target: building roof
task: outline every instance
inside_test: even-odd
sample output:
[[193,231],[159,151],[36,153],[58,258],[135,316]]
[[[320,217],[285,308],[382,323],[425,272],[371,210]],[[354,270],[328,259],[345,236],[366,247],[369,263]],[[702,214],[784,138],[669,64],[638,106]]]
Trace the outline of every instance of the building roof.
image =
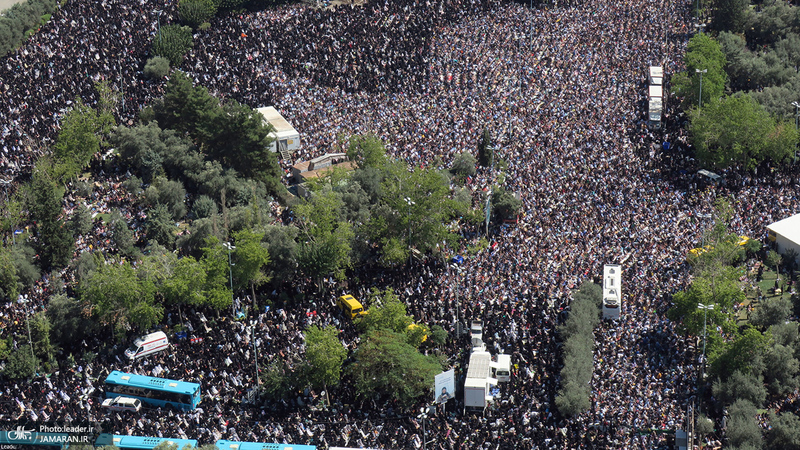
[[800,214],[796,214],[792,216],[767,226],[768,229],[790,241],[797,244],[800,244]]
[[328,171],[332,170],[335,168],[343,168],[346,170],[354,170],[356,167],[356,163],[349,161],[348,161],[333,165],[327,166],[319,169],[307,171],[300,173],[300,175],[303,181],[313,178],[317,178],[321,176]]
[[266,107],[259,108],[256,110],[263,115],[266,121],[270,123],[275,129],[276,133],[289,132],[296,133],[296,131],[289,123],[274,107]]

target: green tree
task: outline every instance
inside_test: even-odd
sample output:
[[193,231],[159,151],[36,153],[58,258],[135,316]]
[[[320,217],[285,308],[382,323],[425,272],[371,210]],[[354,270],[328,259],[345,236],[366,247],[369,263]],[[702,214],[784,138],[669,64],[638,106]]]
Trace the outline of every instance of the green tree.
[[265,235],[265,239],[268,244],[268,251],[270,258],[270,263],[268,267],[273,281],[291,279],[295,273],[298,267],[298,251],[299,247],[296,241],[298,234],[298,229],[295,227],[288,227],[280,225],[268,225],[264,227]]
[[136,252],[134,236],[127,222],[119,210],[114,210],[111,214],[108,221],[108,227],[111,233],[111,239],[116,249],[123,255],[130,257],[134,257]]
[[145,199],[147,203],[154,206],[159,204],[165,205],[168,209],[173,221],[179,221],[185,216],[187,209],[185,203],[186,192],[181,181],[169,180],[164,177],[158,177],[153,182],[145,191]]
[[785,395],[795,390],[800,384],[800,379],[798,379],[798,372],[800,372],[800,362],[795,356],[795,352],[793,347],[786,346],[775,343],[764,355],[766,382],[771,392],[776,395]]
[[771,268],[775,267],[776,274],[780,273],[779,272],[779,266],[782,259],[780,254],[774,250],[769,250],[766,256],[766,264]]
[[564,340],[564,365],[561,371],[561,387],[555,399],[556,405],[562,415],[567,416],[573,416],[587,410],[590,405],[590,383],[592,376],[593,329],[599,321],[600,305],[602,301],[602,292],[600,287],[590,282],[584,282],[574,294],[569,315],[564,325],[559,328],[559,333]]
[[725,168],[739,162],[750,169],[764,161],[768,160],[780,163],[793,154],[797,138],[797,133],[793,125],[775,120],[748,95],[737,95],[704,103],[704,108],[690,111],[690,130],[698,159],[711,168]]
[[155,288],[152,281],[139,279],[131,263],[124,263],[100,264],[88,279],[80,284],[81,299],[97,318],[102,325],[109,326],[116,332],[118,337],[124,336],[129,327],[136,327],[142,330],[148,329],[160,321],[163,315],[163,307],[155,302]]
[[235,253],[236,264],[233,268],[233,274],[240,287],[250,286],[254,302],[256,298],[255,288],[270,280],[266,270],[270,262],[268,247],[263,241],[264,233],[256,233],[249,229],[245,229],[233,234],[233,238],[236,246]]
[[329,386],[335,386],[339,384],[343,362],[347,355],[347,350],[339,340],[337,327],[329,326],[323,328],[312,325],[304,333],[306,348],[305,353],[310,368],[309,373],[309,380],[312,386],[325,389],[327,391]]
[[66,349],[71,348],[75,348],[84,340],[94,335],[97,331],[97,325],[86,313],[83,307],[79,301],[63,294],[51,296],[48,304],[47,315],[52,325],[50,329],[51,340],[57,345]]
[[751,326],[749,326],[731,342],[726,343],[718,349],[713,349],[709,356],[710,368],[710,372],[715,376],[722,376],[723,378],[739,370],[752,373],[757,375],[762,373],[764,369],[764,365],[762,357],[768,345],[768,338]]
[[385,146],[380,138],[372,134],[366,135],[354,135],[349,138],[347,153],[348,159],[355,162],[360,169],[373,168],[382,168],[387,161]]
[[792,306],[791,302],[788,298],[780,297],[768,298],[758,304],[755,310],[750,317],[750,323],[763,329],[779,323],[783,323],[790,315],[792,311]]
[[57,179],[62,180],[73,178],[85,167],[89,164],[93,155],[100,151],[101,139],[99,135],[101,128],[100,118],[98,112],[89,106],[85,105],[81,99],[76,98],[74,105],[61,122],[61,128],[53,149],[54,163],[51,172]]
[[175,234],[177,230],[167,206],[162,204],[158,204],[153,208],[149,209],[147,215],[147,220],[145,225],[147,238],[157,241],[158,243],[167,247],[172,248],[175,240]]
[[206,304],[218,311],[231,307],[233,299],[233,294],[229,287],[229,279],[230,271],[228,250],[223,247],[218,238],[212,236],[206,240],[206,246],[202,249],[203,255],[199,261],[206,275],[205,283],[203,287],[204,295],[206,299]]
[[183,61],[184,56],[193,45],[191,28],[187,26],[182,26],[172,24],[161,27],[159,31],[154,38],[152,46],[152,54],[166,58],[173,67],[179,67]]
[[169,59],[159,56],[155,56],[148,59],[143,70],[144,74],[149,78],[157,80],[162,79],[169,74],[170,64]]
[[68,263],[74,243],[71,231],[65,220],[61,206],[62,192],[58,185],[40,165],[46,166],[47,162],[41,158],[35,169],[31,182],[27,185],[26,204],[31,220],[36,223],[35,233],[37,238],[37,249],[41,268],[46,269],[62,267]]
[[416,348],[408,344],[405,335],[383,330],[379,330],[370,334],[365,342],[360,345],[355,354],[356,361],[349,367],[349,373],[353,377],[358,395],[365,398],[371,398],[381,394],[387,395],[405,405],[410,405],[420,397],[429,394],[435,375],[441,371],[442,367],[438,360],[433,356],[424,355],[418,352]]
[[746,446],[757,449],[761,448],[761,432],[756,419],[756,406],[746,400],[736,400],[728,409],[730,417],[727,428],[727,436],[730,445],[734,447],[742,447]]
[[684,99],[684,106],[697,106],[699,98],[701,74],[696,70],[705,71],[702,75],[702,104],[707,105],[711,100],[721,98],[728,78],[725,71],[726,59],[719,43],[706,33],[697,33],[690,39],[684,59],[686,71],[674,75],[671,83],[676,94]]
[[269,149],[270,143],[274,140],[269,134],[274,131],[274,127],[264,120],[263,115],[249,106],[233,101],[228,101],[216,113],[214,119],[206,123],[205,133],[209,136],[204,140],[206,150],[210,157],[220,161],[226,166],[230,167],[248,177],[265,183],[270,191],[274,193],[278,191],[281,173],[277,158],[277,153],[272,153]]
[[735,33],[742,33],[745,29],[748,22],[749,14],[749,8],[750,4],[749,0],[714,0],[714,8],[713,25],[715,30],[724,31],[729,31]]
[[464,152],[457,155],[453,161],[450,168],[450,172],[457,177],[464,178],[470,176],[474,176],[476,172],[476,167],[477,160],[472,154]]
[[15,380],[26,378],[33,376],[36,370],[37,360],[32,356],[29,344],[19,347],[10,354],[3,369],[3,375],[10,379]]
[[39,360],[47,362],[54,358],[56,349],[51,340],[51,333],[52,327],[49,319],[45,312],[38,312],[29,318],[30,324],[31,336],[34,353]]
[[483,167],[489,167],[492,165],[494,156],[494,150],[492,146],[491,134],[488,128],[484,128],[478,147],[478,160],[479,164]]
[[205,292],[207,275],[202,264],[191,256],[186,256],[177,260],[171,271],[158,288],[167,303],[177,305],[203,305],[206,299]]
[[165,94],[161,102],[154,107],[155,119],[161,127],[178,131],[180,134],[187,133],[198,141],[204,141],[205,136],[202,132],[217,115],[219,107],[219,101],[208,93],[207,89],[202,86],[194,86],[191,79],[182,72],[177,71],[170,77],[165,90]]
[[771,429],[767,433],[767,446],[772,449],[791,450],[800,450],[800,418],[796,414],[788,413],[778,414],[770,413],[769,421]]
[[0,297],[5,303],[16,301],[19,295],[19,282],[17,274],[17,269],[14,263],[14,259],[12,251],[5,247],[0,247]]
[[92,229],[92,218],[89,209],[83,205],[79,204],[76,208],[72,217],[70,220],[70,227],[73,232],[73,236],[77,238],[79,236],[88,234]]
[[294,383],[297,379],[296,376],[284,361],[280,359],[276,359],[271,362],[267,363],[261,375],[262,384],[260,392],[269,400],[278,400],[283,399],[295,388]]
[[740,399],[746,400],[757,406],[763,405],[766,399],[767,393],[762,377],[739,370],[731,374],[725,382],[718,378],[712,385],[712,390],[714,397],[720,401],[722,405],[729,405]]
[[192,28],[196,28],[201,24],[211,19],[217,13],[217,6],[213,0],[180,0],[178,6],[178,11],[180,19]]
[[313,195],[311,199],[298,204],[294,208],[299,224],[301,242],[299,247],[298,261],[301,271],[318,281],[326,275],[333,274],[338,278],[343,278],[344,270],[352,266],[351,253],[351,244],[353,236],[352,226],[347,222],[339,220],[339,216],[342,206],[341,199],[332,191]]
[[522,201],[513,192],[505,190],[502,186],[494,189],[492,195],[492,200],[493,210],[497,219],[501,221],[515,217],[522,205]]

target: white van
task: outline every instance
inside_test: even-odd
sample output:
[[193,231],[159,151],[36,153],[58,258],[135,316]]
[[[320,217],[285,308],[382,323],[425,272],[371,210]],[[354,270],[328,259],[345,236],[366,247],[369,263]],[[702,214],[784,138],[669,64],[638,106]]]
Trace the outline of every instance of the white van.
[[509,382],[510,380],[511,356],[507,354],[499,354],[497,357],[497,362],[492,362],[491,365],[493,369],[495,374],[494,378],[496,378],[498,382]]
[[131,360],[133,360],[155,353],[159,352],[168,348],[169,344],[166,334],[163,332],[156,332],[137,338],[131,347],[125,351],[125,355]]
[[126,397],[118,396],[119,397],[105,399],[102,403],[101,406],[108,409],[112,411],[125,411],[138,412],[141,408],[141,401],[138,399]]

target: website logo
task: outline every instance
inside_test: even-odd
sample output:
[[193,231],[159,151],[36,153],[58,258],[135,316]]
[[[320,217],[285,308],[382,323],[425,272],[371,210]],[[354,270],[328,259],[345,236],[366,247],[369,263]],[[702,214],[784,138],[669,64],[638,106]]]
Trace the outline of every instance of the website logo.
[[34,430],[28,430],[23,426],[17,426],[16,430],[8,431],[7,434],[7,438],[10,440],[33,440],[33,434],[32,434]]

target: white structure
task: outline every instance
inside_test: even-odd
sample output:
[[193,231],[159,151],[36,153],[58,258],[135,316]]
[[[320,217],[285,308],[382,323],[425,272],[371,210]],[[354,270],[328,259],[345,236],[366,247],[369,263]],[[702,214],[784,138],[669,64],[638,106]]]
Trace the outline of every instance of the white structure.
[[603,293],[603,306],[602,310],[604,319],[619,319],[620,315],[622,297],[621,288],[621,266],[616,264],[606,264],[604,268],[603,285],[602,289]]
[[[792,249],[799,254],[800,254],[800,213],[792,216],[767,226],[769,240],[776,243],[779,252],[783,254]],[[795,259],[800,264],[800,256]]]
[[648,105],[648,121],[651,128],[656,129],[661,128],[661,122],[663,111],[663,98],[650,98]]
[[490,364],[493,370],[494,375],[498,382],[503,383],[510,381],[511,371],[511,355],[505,354],[499,354],[496,358],[496,362],[492,361]]
[[259,108],[256,110],[263,115],[266,121],[274,127],[274,131],[269,135],[275,139],[270,145],[270,151],[275,152],[290,153],[300,148],[300,135],[279,112],[272,106]]
[[652,129],[660,129],[662,120],[663,110],[663,68],[659,66],[650,66],[648,74],[649,87],[648,88],[648,126]]
[[659,85],[659,86],[663,84],[663,68],[660,66],[649,66],[649,83],[652,85]]
[[492,367],[492,362],[490,353],[486,352],[473,352],[470,357],[464,388],[464,404],[466,408],[485,408],[489,402],[493,401],[491,394],[491,386],[497,385],[498,381],[491,377]]
[[658,85],[650,85],[649,88],[649,97],[652,101],[653,98],[663,98],[663,90],[662,86]]

